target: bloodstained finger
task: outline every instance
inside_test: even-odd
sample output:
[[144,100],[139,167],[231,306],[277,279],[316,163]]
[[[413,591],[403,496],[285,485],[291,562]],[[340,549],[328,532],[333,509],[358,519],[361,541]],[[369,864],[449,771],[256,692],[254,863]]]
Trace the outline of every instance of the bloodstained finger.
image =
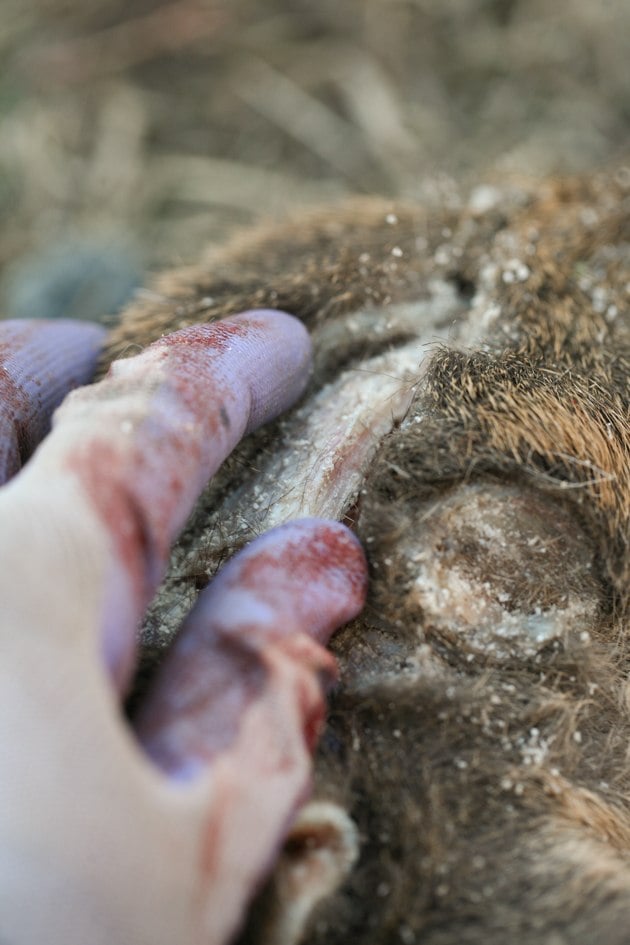
[[[220,752],[231,751],[248,716],[260,716],[260,739],[281,742],[286,729],[301,728],[308,748],[313,749],[324,712],[319,675],[334,674],[334,660],[323,647],[334,630],[358,614],[364,604],[367,582],[365,557],[357,538],[342,524],[318,519],[307,519],[286,524],[263,535],[230,561],[200,597],[165,660],[153,690],[137,718],[137,730],[147,752],[164,770],[177,777],[188,777],[213,761]],[[293,693],[296,711],[284,718],[276,718],[279,703],[285,700],[283,690]]]
[[212,324],[190,327],[160,339],[138,356],[114,363],[104,381],[72,393],[57,412],[52,432],[39,451],[37,469],[47,475],[71,475],[103,525],[111,551],[105,595],[103,636],[105,659],[119,685],[123,685],[132,667],[136,626],[165,569],[170,546],[186,520],[199,493],[243,435],[285,410],[301,394],[309,377],[311,350],[309,335],[298,320],[282,312],[262,310],[242,314]]
[[324,717],[322,683],[335,673],[335,660],[323,647],[333,629],[355,616],[363,607],[367,580],[367,566],[358,540],[340,523],[312,519],[288,523],[260,537],[227,564],[199,600],[166,660],[155,686],[137,720],[137,731],[146,751],[160,767],[207,803],[199,860],[199,901],[203,904],[205,928],[213,930],[207,941],[227,944],[241,921],[248,901],[268,873],[298,809],[310,792],[312,771],[311,754]]
[[93,375],[100,348],[105,336],[105,329],[95,324],[70,320],[48,321],[6,320],[0,322],[0,485],[16,473],[48,431],[52,413],[71,389],[88,382]]

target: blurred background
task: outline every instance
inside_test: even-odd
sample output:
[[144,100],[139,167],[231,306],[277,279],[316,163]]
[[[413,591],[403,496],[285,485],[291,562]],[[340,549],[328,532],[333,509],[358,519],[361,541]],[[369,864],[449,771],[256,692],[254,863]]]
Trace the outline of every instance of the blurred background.
[[429,180],[448,173],[468,184],[511,173],[535,175],[585,169],[620,158],[628,144],[630,124],[630,2],[623,0],[151,0],[0,0],[0,312],[5,316],[99,316],[115,311],[152,269],[194,260],[206,242],[223,240],[236,226],[359,192],[420,198]]

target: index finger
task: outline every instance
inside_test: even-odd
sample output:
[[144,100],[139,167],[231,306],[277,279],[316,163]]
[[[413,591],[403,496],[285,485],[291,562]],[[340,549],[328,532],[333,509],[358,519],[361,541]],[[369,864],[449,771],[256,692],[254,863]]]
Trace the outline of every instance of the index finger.
[[[51,510],[66,542],[81,534],[81,554],[98,560],[92,572],[93,592],[104,600],[102,636],[106,660],[119,684],[125,681],[132,667],[136,626],[164,571],[170,546],[186,519],[200,491],[243,435],[285,410],[302,393],[309,376],[311,355],[310,338],[300,321],[283,312],[259,310],[176,332],[156,342],[136,357],[115,363],[103,382],[74,392],[56,413],[53,430],[24,471],[9,486],[12,501],[54,489],[56,508]],[[53,573],[56,553],[52,539],[40,547],[47,560],[32,565],[43,573]],[[94,521],[88,531],[84,523]]]

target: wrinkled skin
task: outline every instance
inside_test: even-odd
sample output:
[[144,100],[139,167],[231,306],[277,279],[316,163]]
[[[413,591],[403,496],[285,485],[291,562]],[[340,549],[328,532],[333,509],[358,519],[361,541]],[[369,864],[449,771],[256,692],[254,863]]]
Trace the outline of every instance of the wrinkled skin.
[[[90,379],[103,333],[90,325],[0,323],[0,456],[5,484],[0,493],[2,667],[0,685],[0,937],[6,945],[46,943],[221,945],[231,938],[310,786],[310,758],[323,718],[322,683],[335,676],[334,659],[322,648],[333,630],[361,609],[367,583],[361,546],[343,525],[312,519],[291,523],[260,538],[229,564],[199,601],[130,731],[119,709],[134,671],[137,625],[163,574],[169,550],[202,487],[245,433],[275,416],[299,396],[309,375],[310,343],[303,326],[286,314],[263,310],[166,337],[136,358],[114,366],[106,381],[74,391],[56,413],[52,430],[20,473],[16,468],[46,431],[51,412],[70,388]],[[208,666],[204,686],[190,689],[199,664]]]

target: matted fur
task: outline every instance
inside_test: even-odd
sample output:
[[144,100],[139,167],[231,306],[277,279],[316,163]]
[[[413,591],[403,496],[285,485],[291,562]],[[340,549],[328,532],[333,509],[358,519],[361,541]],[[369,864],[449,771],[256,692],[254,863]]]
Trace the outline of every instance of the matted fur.
[[[314,912],[305,939],[310,945],[414,943],[456,945],[463,943],[626,943],[630,934],[630,796],[628,664],[629,544],[630,172],[623,168],[579,179],[481,189],[465,200],[444,180],[423,208],[366,200],[246,235],[194,268],[167,274],[125,313],[111,337],[108,358],[136,350],[163,332],[251,307],[280,307],[303,318],[313,333],[317,366],[305,408],[331,378],[406,340],[405,324],[377,327],[398,304],[430,300],[450,286],[450,342],[438,341],[428,370],[418,376],[410,408],[383,442],[346,514],[366,544],[372,573],[370,600],[363,616],[339,633],[334,643],[342,671],[317,759],[317,796],[341,802],[361,831],[361,856],[347,883]],[[223,558],[264,526],[264,516],[237,532],[209,536],[211,509],[243,483],[255,483],[259,459],[284,444],[282,422],[248,439],[201,500],[174,558],[171,573],[147,620],[146,641],[157,648],[171,635],[182,612]],[[273,943],[274,880],[254,908],[244,941]]]

